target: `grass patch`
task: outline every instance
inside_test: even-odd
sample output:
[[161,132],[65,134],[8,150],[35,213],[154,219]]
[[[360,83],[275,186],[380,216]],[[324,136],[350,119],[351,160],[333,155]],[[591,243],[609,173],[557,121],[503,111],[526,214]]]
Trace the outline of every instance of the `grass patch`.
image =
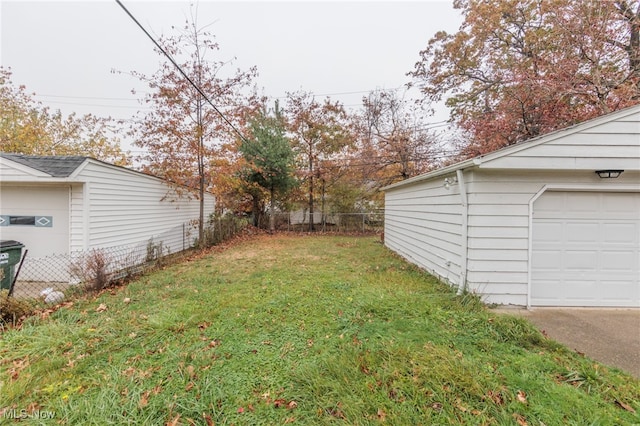
[[81,300],[44,318],[27,319],[20,330],[9,330],[0,336],[0,408],[6,416],[15,410],[52,411],[60,424],[329,424],[337,422],[352,424],[547,424],[640,424],[640,383],[630,376],[580,356],[545,338],[524,319],[491,313],[470,296],[457,297],[451,289],[393,255],[372,238],[300,236],[261,236],[225,250],[172,266],[94,298]]

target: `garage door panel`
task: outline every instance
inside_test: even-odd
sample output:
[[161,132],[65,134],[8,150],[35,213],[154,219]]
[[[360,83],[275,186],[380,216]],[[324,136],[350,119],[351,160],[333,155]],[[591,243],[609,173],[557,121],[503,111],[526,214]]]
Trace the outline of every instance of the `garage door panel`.
[[[566,240],[563,242],[574,243],[582,243],[591,241],[598,233],[599,228],[597,224],[587,223],[583,223],[565,222],[564,226],[566,233]],[[556,240],[561,236],[556,233]]]
[[536,242],[539,243],[544,243],[548,242],[557,243],[557,235],[562,232],[562,224],[557,222],[542,222],[536,230],[538,234]]
[[638,243],[638,226],[633,223],[602,223],[603,235],[603,242],[608,243],[623,243],[632,245]]
[[561,211],[570,212],[572,217],[584,217],[588,216],[593,217],[597,217],[597,207],[589,197],[584,197],[582,193],[567,193],[563,197],[563,193],[557,193],[559,198],[565,198],[565,204]]
[[640,193],[554,192],[544,193],[534,204],[532,237],[531,292],[531,304],[541,306],[640,306]]
[[602,299],[611,301],[615,300],[622,301],[630,299],[637,299],[640,295],[637,286],[633,287],[633,279],[630,278],[625,280],[605,280],[601,281],[602,287],[601,285],[602,290],[601,295]]
[[552,273],[561,267],[561,258],[559,250],[538,250],[536,255],[532,260],[532,267],[541,273],[546,270],[547,271],[551,271]]
[[564,253],[560,252],[559,256],[564,259],[564,268],[571,271],[575,271],[581,273],[591,273],[597,271],[598,255],[597,251],[591,251],[579,250],[581,251],[566,250]]
[[612,273],[619,272],[625,272],[632,273],[638,270],[637,266],[636,257],[631,251],[606,251],[601,254],[601,270]]
[[597,283],[595,280],[583,279],[578,280],[566,280],[562,285],[557,287],[561,290],[560,294],[567,305],[572,306],[588,303],[592,303],[597,297]]

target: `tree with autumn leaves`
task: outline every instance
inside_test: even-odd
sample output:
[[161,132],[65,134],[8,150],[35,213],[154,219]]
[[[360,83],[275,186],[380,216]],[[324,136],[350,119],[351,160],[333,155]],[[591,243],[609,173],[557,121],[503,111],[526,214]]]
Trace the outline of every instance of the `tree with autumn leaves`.
[[[236,137],[234,123],[241,123],[251,105],[256,103],[251,90],[252,79],[256,76],[256,69],[228,71],[228,62],[208,58],[220,50],[212,34],[198,26],[196,17],[192,16],[177,34],[160,38],[159,43],[197,87],[185,78],[170,60],[165,60],[158,71],[150,76],[134,71],[133,75],[148,85],[149,89],[142,102],[149,110],[140,114],[130,127],[130,135],[134,138],[136,146],[143,148],[145,153],[140,159],[143,163],[143,170],[173,183],[177,195],[187,197],[193,196],[200,200],[200,212],[198,226],[200,243],[204,243],[204,192],[209,191],[221,195],[228,185],[228,177],[234,175],[237,152],[235,145]],[[221,200],[218,196],[218,208]]]
[[559,0],[507,0],[496,2],[477,0],[456,0],[453,5],[463,13],[464,21],[458,33],[439,32],[429,42],[412,72],[413,83],[421,89],[426,102],[436,102],[444,99],[451,110],[452,120],[468,134],[469,141],[463,150],[464,156],[474,156],[580,122],[640,102],[640,2],[629,0],[589,1]]
[[307,204],[309,219],[309,230],[314,231],[314,213],[319,190],[324,213],[327,183],[331,176],[332,164],[336,158],[345,154],[348,147],[352,145],[353,139],[348,123],[347,114],[340,102],[333,102],[328,98],[323,101],[316,100],[313,94],[306,92],[288,93],[286,112],[288,119],[288,127],[293,143],[293,149],[297,156],[300,173],[307,196]]
[[79,116],[75,114],[64,116],[59,110],[53,111],[35,101],[32,94],[28,92],[25,86],[17,86],[12,82],[10,69],[0,67],[0,152],[34,155],[74,155],[85,156],[124,166],[131,164],[128,156],[121,150],[116,123],[109,118],[103,118],[90,114]]

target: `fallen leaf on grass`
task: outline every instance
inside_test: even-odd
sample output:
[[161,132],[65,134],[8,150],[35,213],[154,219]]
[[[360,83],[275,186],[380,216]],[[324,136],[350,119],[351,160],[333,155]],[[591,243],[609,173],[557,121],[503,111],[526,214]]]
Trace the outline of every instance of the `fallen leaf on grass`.
[[346,417],[342,411],[338,408],[328,408],[330,409],[325,409],[325,412],[330,415],[337,418],[342,419],[346,419]]
[[636,412],[635,409],[627,404],[621,401],[617,400],[615,400],[615,403],[620,407],[629,412],[634,413]]
[[528,426],[528,424],[526,420],[522,415],[515,413],[514,412],[513,416],[519,426]]
[[108,309],[106,304],[102,303],[96,308],[96,312],[103,312],[107,310]]
[[166,426],[177,426],[179,423],[181,416],[182,415],[178,414],[171,420],[166,423]]
[[526,392],[519,390],[517,393],[517,400],[522,403],[526,404],[527,402]]
[[499,391],[495,391],[489,390],[487,394],[487,395],[494,403],[498,405],[502,405],[504,403],[504,399],[501,392]]
[[377,416],[380,421],[385,421],[386,415],[386,414],[383,410],[379,408],[377,412]]
[[185,388],[185,392],[186,390],[187,392],[191,390],[195,387],[195,384],[193,382],[189,382],[186,386]]
[[189,377],[189,378],[193,379],[196,375],[195,373],[195,369],[193,365],[188,365],[190,366],[187,366],[186,370]]
[[138,406],[140,408],[144,408],[148,405],[149,401],[149,399],[150,391],[145,391],[142,395],[139,401]]
[[203,417],[205,421],[207,426],[214,426],[215,424],[212,419],[211,416],[205,413],[203,413]]
[[287,404],[286,408],[290,410],[295,409],[297,406],[298,405],[297,402],[292,400]]
[[11,378],[12,381],[16,381],[19,377],[21,372],[30,365],[30,363],[28,357],[25,358],[12,361],[13,367],[9,368],[9,374]]

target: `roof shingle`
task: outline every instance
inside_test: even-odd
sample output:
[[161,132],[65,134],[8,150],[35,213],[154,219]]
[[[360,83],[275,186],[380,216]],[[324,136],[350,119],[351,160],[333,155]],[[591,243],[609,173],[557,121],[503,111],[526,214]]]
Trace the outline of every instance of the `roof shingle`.
[[77,156],[39,156],[18,154],[0,153],[0,156],[7,159],[48,174],[53,177],[68,177],[89,157]]

